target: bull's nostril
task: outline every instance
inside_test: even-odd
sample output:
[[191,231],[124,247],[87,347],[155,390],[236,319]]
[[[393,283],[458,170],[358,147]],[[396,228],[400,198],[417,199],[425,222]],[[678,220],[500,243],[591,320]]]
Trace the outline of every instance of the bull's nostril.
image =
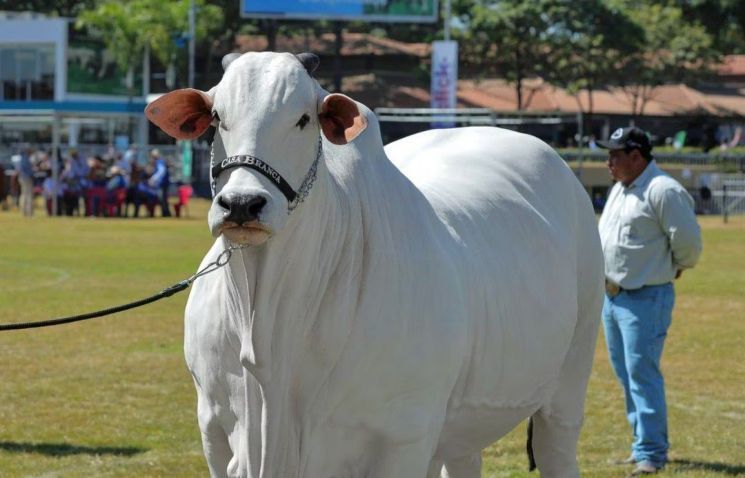
[[220,196],[217,201],[218,205],[224,209],[229,212],[231,208],[230,204],[226,200],[224,196]]
[[248,206],[249,214],[254,217],[258,217],[261,211],[266,204],[266,199],[260,196],[256,196],[250,201]]
[[226,211],[223,219],[241,225],[258,220],[260,214],[263,208],[267,203],[267,199],[258,195],[254,195],[234,193],[226,193],[218,198],[217,204]]

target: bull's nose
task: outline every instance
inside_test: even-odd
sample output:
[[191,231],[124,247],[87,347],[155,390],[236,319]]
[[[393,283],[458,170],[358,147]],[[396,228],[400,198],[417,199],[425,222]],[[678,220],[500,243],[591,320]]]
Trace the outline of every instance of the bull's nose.
[[259,219],[258,217],[267,201],[263,196],[243,194],[233,192],[221,195],[217,201],[219,206],[227,211],[223,220],[233,222],[240,225]]

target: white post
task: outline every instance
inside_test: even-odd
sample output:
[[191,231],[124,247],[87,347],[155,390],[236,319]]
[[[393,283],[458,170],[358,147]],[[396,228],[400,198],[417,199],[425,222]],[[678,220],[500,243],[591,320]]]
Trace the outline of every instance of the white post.
[[583,138],[584,132],[583,123],[584,119],[583,117],[583,113],[580,108],[580,110],[577,114],[578,148],[578,168],[576,173],[577,177],[581,182],[582,178],[582,172],[584,155],[583,142]]
[[444,23],[444,40],[449,42],[450,38],[450,28],[451,6],[451,0],[445,0]]
[[150,45],[146,44],[144,49],[143,56],[143,75],[142,84],[143,98],[147,98],[150,93]]
[[52,215],[56,217],[59,206],[57,192],[59,189],[59,157],[61,129],[59,113],[55,111],[53,115],[52,140],[52,175],[54,187],[52,198]]
[[194,87],[195,65],[195,21],[196,11],[195,0],[190,0],[188,19],[189,27],[189,54],[188,87],[193,88]]

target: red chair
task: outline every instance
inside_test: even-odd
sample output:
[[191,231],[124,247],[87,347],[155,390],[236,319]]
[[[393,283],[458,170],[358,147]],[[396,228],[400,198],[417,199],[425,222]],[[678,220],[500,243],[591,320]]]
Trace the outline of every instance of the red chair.
[[188,211],[188,204],[190,199],[193,194],[193,188],[189,184],[185,185],[178,186],[178,202],[174,205],[175,213],[176,217],[181,217],[181,210],[184,209],[185,215],[187,217],[189,216]]
[[107,216],[110,217],[120,216],[122,211],[122,207],[125,203],[127,198],[127,188],[118,188],[108,195],[104,208]]
[[103,215],[105,209],[104,204],[105,206],[107,192],[105,186],[91,186],[86,192],[86,215],[99,216]]

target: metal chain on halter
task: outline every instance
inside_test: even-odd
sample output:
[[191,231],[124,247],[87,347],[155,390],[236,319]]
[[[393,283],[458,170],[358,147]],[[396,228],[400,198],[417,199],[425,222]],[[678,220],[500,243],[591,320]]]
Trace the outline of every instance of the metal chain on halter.
[[302,183],[296,192],[297,196],[295,200],[288,204],[288,215],[301,203],[306,199],[314,183],[317,176],[317,171],[318,165],[322,152],[322,139],[319,135],[317,154],[315,159]]
[[[212,139],[209,143],[210,147],[210,176],[211,172],[214,162],[214,136],[215,132],[212,130]],[[213,199],[216,194],[216,178],[210,177],[210,184],[211,192]]]

